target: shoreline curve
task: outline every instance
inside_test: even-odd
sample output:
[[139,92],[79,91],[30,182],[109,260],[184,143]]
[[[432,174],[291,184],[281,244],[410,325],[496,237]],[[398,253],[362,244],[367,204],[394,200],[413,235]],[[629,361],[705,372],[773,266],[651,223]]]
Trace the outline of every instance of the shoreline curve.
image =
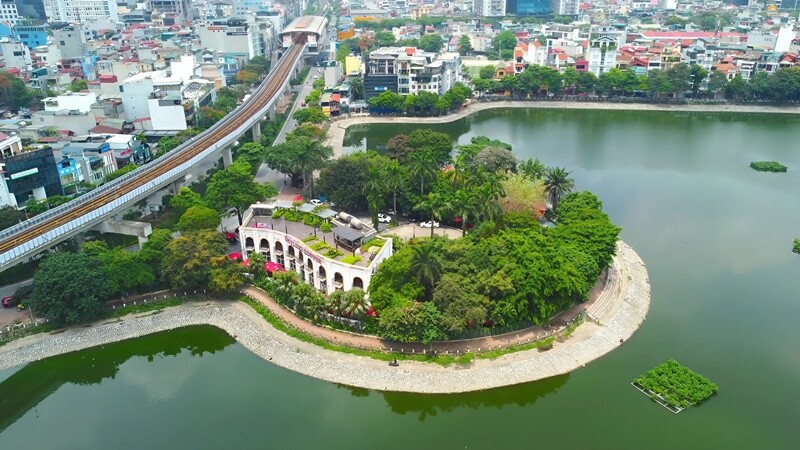
[[565,342],[556,341],[552,349],[545,351],[534,349],[508,354],[492,360],[476,359],[468,366],[441,367],[434,364],[404,360],[399,367],[389,367],[386,362],[325,349],[293,338],[274,328],[249,306],[241,302],[211,301],[192,303],[166,309],[156,314],[152,312],[128,316],[121,321],[69,329],[57,335],[39,334],[13,341],[0,348],[0,371],[49,357],[134,338],[157,332],[196,325],[211,325],[224,330],[258,357],[295,372],[326,381],[375,390],[435,394],[459,393],[482,390],[530,382],[571,372],[619,347],[633,335],[645,319],[651,299],[648,275],[643,261],[630,246],[620,240],[613,265],[616,282],[608,294],[610,300],[592,312],[591,305],[587,308],[592,319],[582,323]]
[[443,116],[421,117],[393,116],[378,116],[362,115],[346,117],[330,121],[325,145],[332,146],[335,158],[342,155],[343,141],[347,129],[354,125],[397,123],[420,124],[437,124],[448,123],[465,118],[477,112],[494,109],[545,109],[645,111],[717,113],[796,114],[800,114],[800,107],[794,106],[779,106],[739,104],[677,104],[623,103],[580,101],[499,101],[495,102],[474,102],[455,113]]

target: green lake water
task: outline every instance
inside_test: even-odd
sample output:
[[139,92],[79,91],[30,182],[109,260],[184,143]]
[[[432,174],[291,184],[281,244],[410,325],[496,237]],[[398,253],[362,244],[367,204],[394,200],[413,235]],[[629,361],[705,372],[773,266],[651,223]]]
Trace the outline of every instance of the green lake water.
[[[578,188],[597,192],[613,220],[623,228],[623,238],[637,250],[648,266],[653,296],[650,313],[638,333],[618,350],[569,375],[508,388],[452,396],[385,393],[338,386],[299,375],[260,360],[212,326],[183,329],[67,355],[0,372],[0,449],[162,449],[188,448],[373,449],[597,448],[602,449],[797,449],[800,390],[800,326],[800,256],[791,253],[791,240],[800,235],[800,153],[793,137],[800,118],[775,115],[733,115],[641,112],[489,110],[456,123],[433,127],[466,142],[471,136],[485,135],[512,143],[518,158],[536,156],[549,165],[562,165],[572,170]],[[634,377],[670,357],[717,382],[720,393],[700,406],[675,415],[653,403],[628,384]],[[415,128],[395,125],[351,128],[345,144],[381,148],[390,136]],[[788,174],[757,173],[747,166],[752,160],[776,160],[791,167]]]

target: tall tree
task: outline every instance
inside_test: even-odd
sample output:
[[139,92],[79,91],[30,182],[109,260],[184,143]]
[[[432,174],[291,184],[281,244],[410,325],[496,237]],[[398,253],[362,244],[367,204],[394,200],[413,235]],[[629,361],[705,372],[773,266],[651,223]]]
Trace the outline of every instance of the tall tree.
[[453,213],[461,219],[462,237],[465,236],[467,220],[476,218],[477,214],[477,197],[475,193],[465,189],[461,189],[456,192],[452,205]]
[[102,303],[108,299],[112,291],[111,281],[106,277],[97,275],[102,272],[100,259],[84,254],[60,252],[51,255],[44,259],[34,274],[33,289],[31,304],[37,314],[45,316],[56,326],[69,325],[95,320],[101,316],[103,309]]
[[[415,209],[425,211],[429,213],[432,221],[440,221],[454,208],[450,200],[442,194],[438,193],[429,193],[426,199],[418,203]],[[435,227],[431,223],[431,238],[435,237],[434,236]]]
[[433,152],[425,150],[413,151],[409,156],[408,167],[408,173],[410,178],[414,180],[418,180],[420,184],[420,195],[424,195],[425,180],[426,181],[434,178],[438,167]]
[[563,196],[571,192],[574,187],[574,180],[568,176],[571,173],[562,167],[550,167],[546,170],[544,179],[546,191],[553,211],[556,211],[560,200]]
[[428,52],[438,53],[441,49],[444,44],[444,40],[439,34],[433,33],[429,33],[422,36],[419,40],[419,47]]
[[250,164],[243,160],[237,160],[229,167],[217,172],[211,177],[206,194],[206,202],[208,206],[222,213],[232,207],[236,209],[239,222],[241,225],[243,212],[251,205],[257,202],[277,195],[277,188],[272,184],[258,184],[253,179]]
[[174,288],[208,288],[212,281],[213,271],[215,258],[224,257],[229,245],[221,233],[208,230],[183,235],[170,241],[166,249],[162,262],[162,275],[165,281],[169,282]]
[[179,220],[179,228],[182,233],[204,230],[215,230],[220,224],[221,218],[219,213],[213,209],[203,206],[193,206],[186,210],[181,216]]
[[386,188],[392,193],[393,207],[394,214],[398,214],[399,212],[397,208],[397,193],[405,186],[407,179],[406,172],[403,166],[400,165],[398,161],[392,160],[386,166],[384,175]]
[[412,246],[412,251],[410,272],[417,282],[425,288],[426,292],[426,298],[430,298],[434,288],[442,273],[442,267],[443,263],[440,248],[431,242],[416,244]]
[[470,54],[472,50],[471,41],[468,35],[465,34],[460,36],[458,40],[458,51],[460,55],[464,56]]

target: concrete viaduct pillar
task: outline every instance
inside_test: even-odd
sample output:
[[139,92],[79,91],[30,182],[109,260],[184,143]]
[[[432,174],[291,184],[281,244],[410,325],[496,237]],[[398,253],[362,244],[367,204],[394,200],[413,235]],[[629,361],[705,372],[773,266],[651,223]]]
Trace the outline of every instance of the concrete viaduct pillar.
[[[225,147],[222,151],[223,167],[227,168],[228,167],[232,164],[233,160],[232,154],[232,150],[233,146],[227,146],[229,147]],[[238,140],[234,145],[234,146],[238,144]]]
[[252,137],[253,141],[254,142],[258,143],[260,141],[261,135],[261,121],[257,121],[251,128]]

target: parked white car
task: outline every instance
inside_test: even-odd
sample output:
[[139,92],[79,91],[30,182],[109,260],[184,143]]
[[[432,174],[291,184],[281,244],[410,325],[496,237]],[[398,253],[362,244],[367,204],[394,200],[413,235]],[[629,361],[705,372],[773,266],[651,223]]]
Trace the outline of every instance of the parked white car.
[[390,223],[392,219],[393,218],[389,215],[384,213],[379,213],[378,215],[378,219],[379,223]]
[[318,199],[312,199],[308,202],[311,204],[315,206],[318,206],[322,204],[322,201]]
[[435,228],[439,228],[440,225],[439,222],[435,221],[426,221],[420,223],[420,227],[425,228],[431,228],[431,227]]

